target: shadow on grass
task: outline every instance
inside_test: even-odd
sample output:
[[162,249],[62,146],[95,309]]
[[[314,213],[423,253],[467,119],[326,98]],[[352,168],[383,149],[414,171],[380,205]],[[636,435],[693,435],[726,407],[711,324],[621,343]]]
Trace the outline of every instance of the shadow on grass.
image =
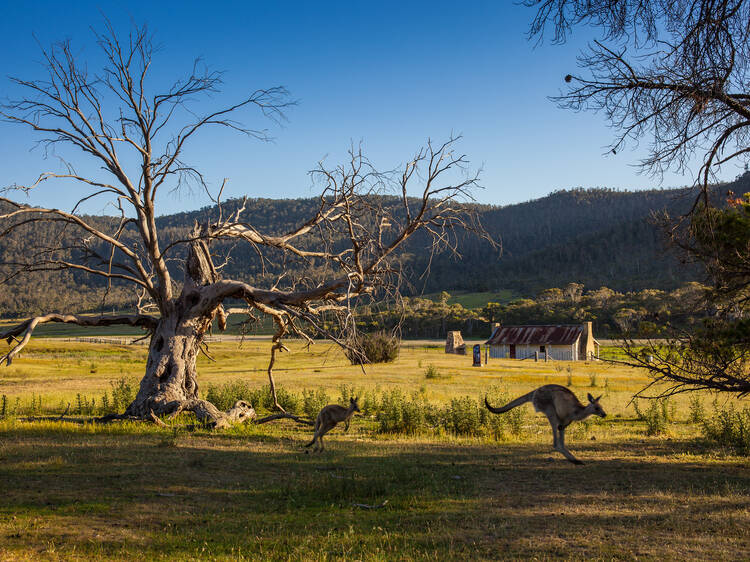
[[[0,506],[0,551],[20,556],[43,551],[53,542],[58,553],[101,558],[126,558],[143,552],[152,557],[240,557],[273,559],[368,558],[430,558],[558,556],[675,556],[678,552],[733,557],[747,551],[748,505],[750,498],[750,469],[742,459],[683,456],[694,447],[690,442],[579,443],[574,452],[589,464],[575,467],[545,445],[468,445],[401,441],[331,442],[327,453],[305,456],[300,447],[304,439],[262,439],[215,435],[184,435],[170,442],[159,432],[125,435],[63,431],[51,435],[19,429],[0,433],[0,477],[4,496]],[[379,505],[388,500],[382,509],[359,509],[351,504]]]

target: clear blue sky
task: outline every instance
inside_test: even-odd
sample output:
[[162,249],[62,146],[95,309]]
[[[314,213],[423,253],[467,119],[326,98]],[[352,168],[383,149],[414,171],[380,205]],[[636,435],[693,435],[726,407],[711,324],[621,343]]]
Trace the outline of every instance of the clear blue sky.
[[[132,22],[147,23],[163,47],[152,69],[167,80],[189,71],[193,58],[201,56],[210,67],[225,71],[226,88],[215,103],[228,104],[257,88],[285,85],[300,104],[288,112],[288,122],[279,128],[250,113],[244,122],[257,126],[271,126],[275,142],[269,145],[216,131],[195,140],[189,158],[214,185],[229,177],[227,196],[306,197],[316,194],[306,173],[324,156],[331,165],[341,160],[352,141],[360,142],[376,165],[386,170],[403,162],[429,137],[443,140],[452,132],[463,134],[462,148],[474,166],[483,168],[480,201],[499,205],[534,199],[557,189],[604,186],[626,190],[692,184],[692,176],[667,175],[663,180],[638,175],[635,166],[642,152],[627,150],[605,157],[605,148],[613,136],[600,115],[559,110],[547,97],[561,90],[564,75],[575,70],[575,54],[590,36],[580,32],[573,44],[535,47],[524,36],[533,11],[507,2],[486,1],[376,2],[137,2],[85,1],[65,2],[39,0],[31,4],[4,2],[0,31],[0,95],[13,95],[5,76],[42,77],[36,38],[44,46],[63,38],[71,38],[82,57],[97,57],[89,26],[100,26],[102,12],[125,32]],[[0,186],[32,181],[40,171],[61,169],[55,158],[45,160],[42,149],[31,150],[35,137],[17,127],[0,122]],[[62,186],[49,186],[30,199],[35,204],[70,208],[72,197]],[[185,193],[162,200],[161,214],[207,205],[205,195]],[[101,205],[87,208],[92,212],[104,210]]]

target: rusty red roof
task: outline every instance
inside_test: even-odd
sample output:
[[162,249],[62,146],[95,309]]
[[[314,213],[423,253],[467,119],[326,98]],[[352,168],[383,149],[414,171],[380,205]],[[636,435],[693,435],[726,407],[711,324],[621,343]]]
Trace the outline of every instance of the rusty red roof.
[[502,326],[495,329],[486,344],[491,345],[498,345],[509,344],[522,345],[526,344],[535,345],[572,345],[577,341],[583,332],[583,327],[579,325],[526,325],[524,326]]

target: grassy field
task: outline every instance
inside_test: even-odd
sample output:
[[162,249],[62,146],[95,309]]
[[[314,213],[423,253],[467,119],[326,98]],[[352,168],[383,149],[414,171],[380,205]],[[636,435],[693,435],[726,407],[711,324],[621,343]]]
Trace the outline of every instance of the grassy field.
[[[302,446],[310,439],[310,430],[287,421],[215,432],[162,428],[144,424],[82,425],[66,422],[29,422],[10,416],[0,422],[0,559],[166,559],[329,560],[553,558],[631,559],[635,558],[738,559],[750,558],[750,467],[748,460],[703,441],[698,424],[688,423],[689,397],[672,401],[673,418],[661,435],[647,436],[645,423],[637,419],[629,397],[647,381],[641,373],[600,363],[542,363],[497,360],[482,368],[471,368],[470,357],[446,356],[439,348],[421,345],[404,348],[396,364],[371,366],[366,373],[347,364],[339,352],[326,344],[307,349],[293,343],[278,365],[277,383],[291,391],[324,389],[338,401],[341,384],[372,391],[399,388],[437,405],[465,395],[478,400],[491,385],[516,396],[546,382],[567,385],[578,395],[600,394],[609,417],[571,426],[567,445],[586,465],[573,466],[552,450],[547,420],[527,409],[521,431],[498,440],[488,436],[460,437],[444,432],[406,436],[379,433],[374,419],[356,418],[349,433],[334,429],[323,454],[305,455]],[[83,344],[51,340],[34,340],[11,367],[0,370],[0,394],[23,408],[41,398],[44,412],[55,412],[78,395],[99,396],[121,377],[137,382],[143,369],[144,347]],[[227,341],[212,346],[216,364],[201,358],[201,388],[240,380],[254,387],[264,385],[268,342],[253,340],[240,347]],[[440,374],[435,379],[424,376],[429,365]],[[352,504],[382,505],[380,509],[366,509]],[[712,397],[703,397],[708,410]]]
[[[504,303],[512,300],[515,296],[511,290],[501,290],[499,291],[477,292],[452,292],[448,302],[450,304],[461,304],[464,308],[471,309],[481,308],[487,305],[488,302],[493,302]],[[433,293],[425,295],[425,297],[436,301],[440,299],[440,293]]]

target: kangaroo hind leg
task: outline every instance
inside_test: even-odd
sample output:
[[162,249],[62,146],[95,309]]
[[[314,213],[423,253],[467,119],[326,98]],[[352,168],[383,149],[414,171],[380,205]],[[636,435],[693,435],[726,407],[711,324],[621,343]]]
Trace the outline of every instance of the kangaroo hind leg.
[[554,412],[544,412],[547,417],[551,427],[553,439],[553,448],[558,451],[559,445],[559,439],[558,435],[559,425],[559,420]]
[[565,428],[561,428],[559,432],[559,447],[557,450],[563,454],[567,460],[575,464],[582,465],[584,463],[575,457],[566,447],[564,441],[564,436]]
[[[320,438],[317,431],[316,432],[313,438],[310,442],[305,445],[306,448],[308,448],[314,445],[316,446],[312,448],[312,452],[316,452],[318,448],[320,442]],[[304,452],[308,453],[311,451],[307,450]]]

